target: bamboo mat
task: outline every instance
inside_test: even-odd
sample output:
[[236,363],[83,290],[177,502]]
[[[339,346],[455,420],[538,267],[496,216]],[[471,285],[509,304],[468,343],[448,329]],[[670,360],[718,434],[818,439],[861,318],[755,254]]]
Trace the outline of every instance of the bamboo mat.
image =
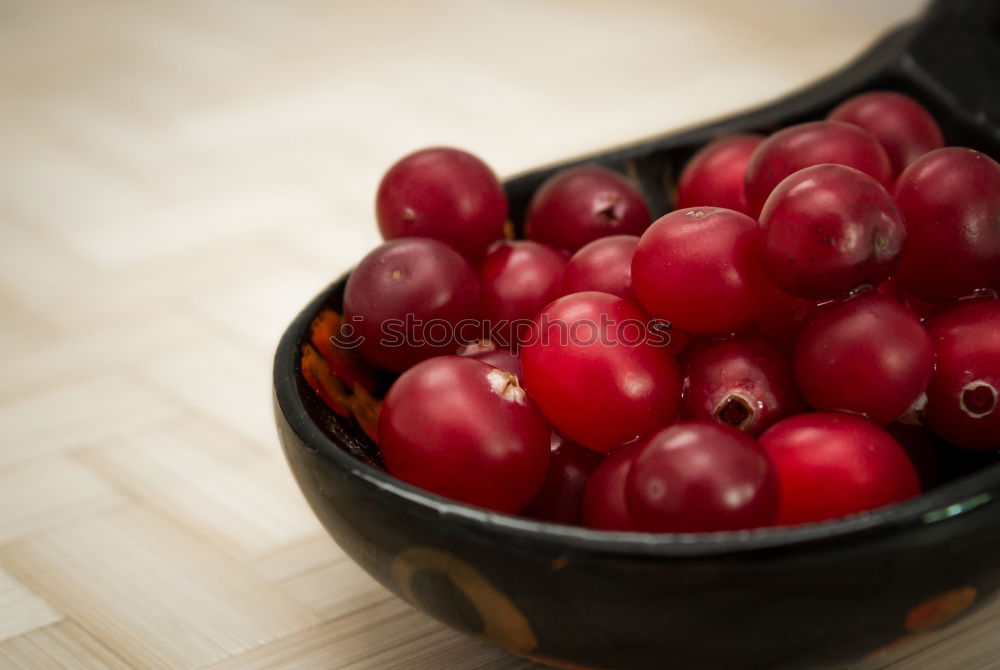
[[[270,410],[270,358],[277,336],[301,304],[378,242],[370,204],[380,174],[397,156],[422,145],[445,143],[473,149],[503,173],[720,115],[790,90],[840,65],[887,26],[915,11],[919,1],[652,2],[337,2],[1,0],[0,7],[0,632],[1,668],[528,668],[532,665],[450,631],[393,598],[350,562],[324,534],[297,492],[278,448]],[[987,668],[1000,646],[989,611],[916,656],[883,658],[895,668]]]

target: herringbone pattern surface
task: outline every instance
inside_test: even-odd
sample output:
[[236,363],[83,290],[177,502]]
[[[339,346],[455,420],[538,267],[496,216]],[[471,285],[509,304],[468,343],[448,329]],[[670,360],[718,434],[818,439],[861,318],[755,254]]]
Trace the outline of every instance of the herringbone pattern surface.
[[[393,159],[420,145],[446,143],[471,148],[502,173],[697,121],[768,99],[833,69],[920,1],[858,2],[567,2],[530,3],[250,1],[0,0],[0,591],[0,668],[523,668],[530,664],[454,633],[395,600],[349,561],[323,533],[297,492],[276,445],[269,398],[270,355],[280,330],[307,299],[377,243],[370,202],[380,173]],[[897,667],[985,669],[997,650],[994,625],[983,616],[967,630]]]

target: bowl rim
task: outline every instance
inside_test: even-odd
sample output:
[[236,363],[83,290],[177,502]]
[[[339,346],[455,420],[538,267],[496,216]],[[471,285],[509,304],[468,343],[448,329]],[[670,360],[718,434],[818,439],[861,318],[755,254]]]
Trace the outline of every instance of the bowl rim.
[[531,544],[540,547],[548,545],[557,551],[667,558],[734,555],[776,550],[799,550],[811,547],[876,540],[949,521],[998,503],[1000,496],[1000,462],[923,493],[915,498],[840,519],[802,525],[709,533],[649,533],[599,530],[526,518],[492,511],[455,501],[410,485],[352,456],[313,421],[303,402],[299,351],[315,315],[330,302],[330,297],[345,284],[349,271],[325,288],[294,318],[279,341],[274,358],[273,385],[275,403],[291,430],[309,448],[373,494],[398,505],[413,506],[412,512],[439,517],[480,533]]

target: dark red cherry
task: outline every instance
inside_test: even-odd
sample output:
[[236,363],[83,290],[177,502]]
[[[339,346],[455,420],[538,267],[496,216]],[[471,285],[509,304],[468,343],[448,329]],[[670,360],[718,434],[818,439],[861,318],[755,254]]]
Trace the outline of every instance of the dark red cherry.
[[744,177],[751,154],[764,139],[761,135],[746,134],[721,137],[705,146],[694,155],[685,166],[679,178],[676,202],[676,209],[684,209],[701,206],[709,206],[730,209],[744,213],[748,213],[744,182]]
[[729,426],[708,422],[682,422],[662,430],[649,437],[635,458],[626,480],[626,500],[631,519],[643,530],[654,532],[706,532],[749,529],[770,525],[775,519],[778,506],[777,478],[767,457],[750,436]]
[[920,493],[920,485],[915,468],[904,450],[885,430],[862,418],[842,413],[809,413],[787,418],[773,426],[760,437],[759,444],[768,455],[776,470],[779,483],[780,499],[777,524],[786,525],[823,521],[872,509],[910,498]]
[[746,333],[727,339],[707,341],[694,346],[685,356],[684,367],[685,374],[683,418],[719,422],[742,430],[753,436],[757,436],[779,420],[805,410],[805,405],[796,385],[789,355],[776,344],[757,334]]
[[711,207],[700,207],[672,212],[658,219],[641,237],[632,262],[633,291],[644,309],[655,317],[667,320],[677,329],[698,335],[718,335],[740,330],[748,326],[758,313],[760,300],[766,289],[767,280],[760,267],[759,254],[764,231],[758,222],[739,212]]
[[437,147],[420,150],[406,156],[391,167],[381,180],[376,197],[376,213],[380,231],[386,240],[412,236],[429,237],[444,242],[472,261],[479,259],[490,244],[501,236],[507,216],[508,203],[503,188],[490,168],[478,158],[466,152],[452,148]]
[[947,147],[930,152],[916,160],[900,175],[895,186],[895,200],[907,226],[907,238],[902,253],[897,277],[906,291],[925,302],[942,303],[969,296],[981,289],[1000,289],[1000,164],[984,154],[970,149]]
[[525,386],[532,398],[552,425],[570,439],[590,449],[607,453],[671,421],[677,413],[680,402],[680,373],[672,355],[663,347],[653,343],[647,330],[648,317],[629,302],[606,293],[582,292],[560,298],[544,309],[535,320],[535,330],[520,354]]
[[588,479],[604,458],[601,454],[585,448],[570,441],[553,431],[551,447],[551,458],[547,474],[540,490],[533,500],[521,513],[525,516],[542,520],[575,525],[582,523],[582,502]]
[[384,462],[389,473],[409,483],[446,497],[501,512],[514,513],[521,511],[538,493],[546,476],[550,458],[550,429],[518,383],[516,377],[480,361],[458,356],[442,356],[418,364],[401,375],[388,391],[380,412],[378,427],[379,442]]
[[582,247],[573,255],[562,274],[559,293],[563,295],[585,291],[598,291],[608,293],[626,299],[632,300],[631,263],[640,238],[633,235],[615,235],[595,240]]
[[[416,363],[431,357],[453,352],[462,344],[458,324],[471,321],[474,326],[478,315],[479,283],[474,271],[462,256],[441,242],[427,238],[402,238],[384,243],[368,254],[351,273],[344,291],[344,323],[351,328],[352,341],[359,342],[359,351],[373,364],[392,371],[401,372]],[[479,328],[472,328],[474,337]]]
[[745,179],[746,194],[750,215],[759,215],[770,193],[783,179],[804,168],[827,163],[846,165],[869,175],[886,188],[891,187],[893,175],[890,161],[879,141],[867,131],[854,125],[837,121],[818,121],[791,126],[773,134],[755,149],[748,164]]
[[511,348],[514,344],[513,337],[527,328],[536,314],[559,295],[559,283],[568,259],[564,253],[549,246],[526,240],[500,241],[491,246],[480,266],[478,274],[481,288],[480,314],[490,329],[490,334],[500,346]]
[[941,130],[931,114],[919,103],[907,96],[892,91],[872,91],[855,96],[843,102],[828,115],[829,120],[850,123],[868,131],[879,140],[888,155],[895,175],[901,173],[905,167],[927,152],[944,146]]
[[935,355],[930,336],[917,317],[898,301],[872,292],[831,306],[814,316],[798,340],[794,358],[795,374],[800,388],[807,401],[817,410],[850,412],[864,416],[881,425],[887,425],[898,418],[919,399],[926,389],[934,371]]
[[543,183],[533,196],[526,215],[525,235],[528,239],[565,249],[572,253],[598,238],[613,235],[640,235],[650,223],[649,211],[641,194],[631,182],[620,174],[596,165],[586,165],[560,171]]
[[829,164],[805,168],[786,178],[770,193],[759,219],[765,230],[762,261],[767,277],[781,290],[802,298],[827,299],[843,296],[860,287],[877,285],[887,279],[898,263],[906,235],[906,229],[891,195],[871,177],[849,167]]
[[645,443],[636,442],[620,448],[608,455],[592,473],[585,488],[582,509],[583,522],[587,527],[603,530],[630,531],[638,530],[628,510],[625,491],[626,481],[633,462]]
[[975,449],[1000,449],[1000,299],[981,299],[960,302],[943,310],[928,320],[927,325],[937,358],[937,368],[927,390],[926,422],[932,430],[953,445]]

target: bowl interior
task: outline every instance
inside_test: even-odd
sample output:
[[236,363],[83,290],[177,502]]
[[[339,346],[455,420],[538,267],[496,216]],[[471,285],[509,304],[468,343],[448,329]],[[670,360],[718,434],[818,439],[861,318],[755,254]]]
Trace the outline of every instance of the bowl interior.
[[[364,412],[372,407],[359,402],[343,415],[333,411],[312,389],[303,374],[301,351],[308,342],[313,321],[324,309],[340,312],[346,274],[313,300],[293,322],[280,343],[275,362],[276,401],[301,440],[337,465],[364,480],[374,494],[401,498],[432,513],[530,542],[559,543],[589,551],[678,556],[763,551],[780,547],[822,544],[874,533],[890,533],[939,522],[963,514],[995,501],[1000,487],[1000,469],[995,452],[967,454],[961,468],[971,472],[929,490],[915,499],[839,520],[790,528],[773,528],[733,533],[662,535],[597,531],[494,513],[445,499],[401,482],[384,472],[376,443],[364,431]],[[947,143],[973,147],[993,156],[1000,156],[1000,135],[979,118],[955,107],[953,98],[913,74],[909,52],[922,25],[903,27],[886,36],[848,68],[812,87],[764,107],[713,123],[562,162],[518,175],[505,182],[515,231],[520,229],[528,201],[539,184],[561,168],[595,162],[628,175],[640,185],[655,217],[670,210],[680,170],[697,149],[720,135],[751,132],[766,134],[793,123],[821,119],[841,100],[865,90],[895,90],[914,97],[929,108],[941,124]],[[393,377],[383,373],[375,381],[374,400],[384,393]]]

